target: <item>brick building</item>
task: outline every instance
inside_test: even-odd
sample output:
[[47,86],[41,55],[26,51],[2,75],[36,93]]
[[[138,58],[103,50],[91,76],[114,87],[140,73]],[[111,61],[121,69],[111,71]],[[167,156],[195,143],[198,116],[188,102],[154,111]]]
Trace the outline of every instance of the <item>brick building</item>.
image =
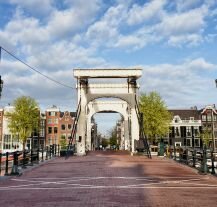
[[75,113],[66,111],[65,112],[61,112],[60,109],[55,106],[50,107],[52,108],[47,109],[45,113],[46,117],[46,145],[56,144],[60,144],[60,141],[61,137],[65,137],[67,139],[71,136],[71,132],[74,121]]

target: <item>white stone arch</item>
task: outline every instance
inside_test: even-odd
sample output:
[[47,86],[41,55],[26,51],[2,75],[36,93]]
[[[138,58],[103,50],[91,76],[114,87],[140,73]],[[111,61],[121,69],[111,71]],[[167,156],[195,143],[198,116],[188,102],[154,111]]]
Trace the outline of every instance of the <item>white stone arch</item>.
[[[130,114],[130,130],[131,138],[130,136],[131,148],[131,152],[134,153],[134,140],[139,140],[139,124],[137,111],[136,106],[137,108],[136,102],[138,94],[139,85],[138,85],[136,80],[142,75],[142,69],[74,69],[74,76],[77,80],[78,99],[81,105],[80,109],[80,115],[78,121],[77,132],[76,136],[78,141],[78,136],[80,141],[77,145],[77,155],[85,155],[85,148],[87,144],[87,132],[89,124],[87,113],[88,111],[86,106],[92,101],[98,98],[105,97],[113,97],[121,99],[125,101],[129,105],[129,109],[128,114]],[[88,79],[103,79],[114,79],[118,80],[122,78],[127,79],[126,83],[89,83]]]
[[86,149],[88,150],[92,150],[91,133],[91,119],[96,113],[103,112],[109,113],[116,112],[123,116],[124,122],[124,137],[121,137],[121,149],[130,150],[131,145],[130,140],[130,129],[129,131],[130,123],[130,111],[129,104],[125,101],[116,100],[104,101],[95,100],[90,102],[89,102],[87,106],[87,124],[86,143]]

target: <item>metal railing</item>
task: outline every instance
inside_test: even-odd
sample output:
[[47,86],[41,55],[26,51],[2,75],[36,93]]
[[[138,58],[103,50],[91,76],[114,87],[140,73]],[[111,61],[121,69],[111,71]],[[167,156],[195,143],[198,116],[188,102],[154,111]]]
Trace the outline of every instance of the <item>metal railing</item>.
[[166,148],[165,153],[167,157],[174,160],[178,162],[189,166],[195,168],[201,173],[208,174],[206,173],[216,174],[217,170],[217,152],[213,152],[212,150],[208,149],[205,146],[203,149],[199,149],[182,147],[181,147],[170,146]]
[[44,161],[60,155],[60,149],[59,145],[55,144],[48,146],[44,148],[38,149],[34,149],[22,151],[16,151],[12,152],[0,153],[0,176],[18,175],[22,174],[22,169],[24,169],[35,164],[39,164],[40,162],[44,162]]

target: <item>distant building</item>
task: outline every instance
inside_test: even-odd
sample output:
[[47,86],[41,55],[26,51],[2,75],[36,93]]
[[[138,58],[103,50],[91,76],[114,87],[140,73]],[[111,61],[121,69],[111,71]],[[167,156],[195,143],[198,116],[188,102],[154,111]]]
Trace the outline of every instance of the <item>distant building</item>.
[[217,148],[217,111],[215,107],[215,105],[210,105],[201,110],[201,115],[202,127],[203,131],[207,130],[209,133],[209,147],[214,149],[215,151]]
[[194,147],[198,148],[202,146],[202,142],[200,138],[201,128],[201,123],[200,112],[195,108],[191,108],[193,109],[183,109],[169,110],[169,111],[172,115],[173,118],[171,123],[170,124],[170,131],[165,139],[165,140],[169,145],[182,146],[190,147]]
[[22,143],[20,143],[19,138],[17,135],[13,135],[10,131],[8,127],[9,121],[6,115],[7,112],[12,112],[14,110],[14,106],[7,106],[5,107],[4,107],[3,111],[1,111],[3,116],[2,117],[2,134],[1,138],[2,142],[1,146],[1,150],[3,153],[8,152],[12,152],[18,150],[22,150]]
[[53,107],[47,109],[45,113],[46,115],[46,145],[59,144],[60,142],[61,137],[66,137],[64,138],[69,139],[71,135],[73,123],[74,123],[75,113],[76,112],[72,112],[64,111],[66,112],[61,112],[60,109],[55,106],[51,106]]

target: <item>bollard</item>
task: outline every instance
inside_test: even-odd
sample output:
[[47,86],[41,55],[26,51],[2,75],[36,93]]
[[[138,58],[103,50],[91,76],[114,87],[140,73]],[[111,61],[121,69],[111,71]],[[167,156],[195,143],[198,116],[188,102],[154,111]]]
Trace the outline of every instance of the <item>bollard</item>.
[[9,154],[10,153],[6,152],[6,158],[5,171],[5,176],[6,176],[10,175],[8,173],[8,160]]
[[211,157],[212,167],[211,174],[215,174],[215,168],[214,163],[215,159],[213,151],[211,153]]

